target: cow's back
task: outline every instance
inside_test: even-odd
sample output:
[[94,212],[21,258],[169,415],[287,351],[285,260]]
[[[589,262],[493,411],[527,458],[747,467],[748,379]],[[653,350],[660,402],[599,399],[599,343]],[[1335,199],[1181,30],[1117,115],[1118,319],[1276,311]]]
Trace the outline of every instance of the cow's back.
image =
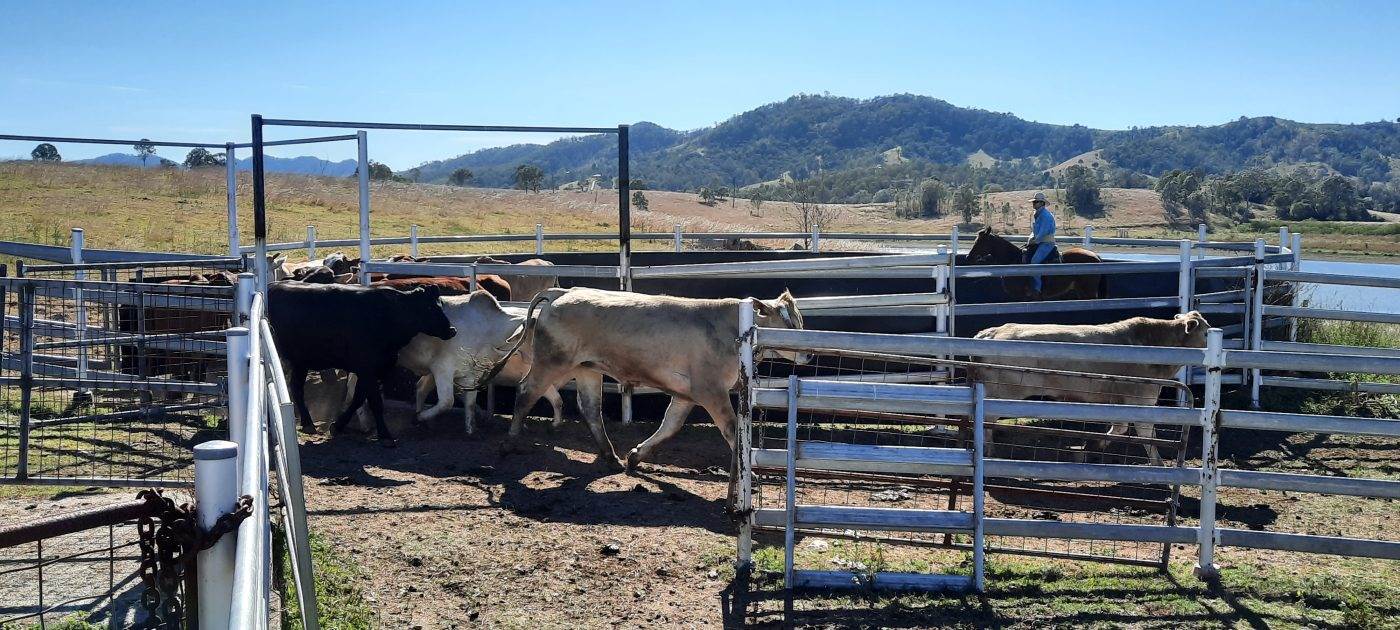
[[281,281],[269,286],[268,317],[281,357],[310,369],[354,369],[375,367],[371,364],[391,360],[397,351],[398,337],[393,310],[395,306],[385,289],[375,289],[351,285],[311,285]]

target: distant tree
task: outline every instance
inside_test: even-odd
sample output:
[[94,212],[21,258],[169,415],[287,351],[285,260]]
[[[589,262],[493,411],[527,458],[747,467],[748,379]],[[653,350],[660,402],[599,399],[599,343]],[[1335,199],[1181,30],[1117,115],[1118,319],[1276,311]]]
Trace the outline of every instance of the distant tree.
[[963,223],[971,223],[980,210],[977,189],[967,183],[956,189],[952,197],[951,209],[962,218]]
[[629,181],[629,188],[632,190],[647,190],[647,185],[645,180],[638,178],[630,178]]
[[1100,195],[1100,189],[1097,177],[1091,169],[1078,165],[1074,165],[1065,170],[1065,190],[1066,202],[1070,209],[1078,216],[1088,218],[1097,217],[1103,214],[1104,207]]
[[638,210],[644,211],[649,209],[648,200],[641,190],[637,190],[632,193],[631,200],[631,205]]
[[144,167],[148,158],[156,153],[156,146],[148,139],[143,138],[132,146],[141,161]]
[[33,161],[54,162],[61,162],[62,159],[57,149],[53,144],[47,143],[40,143],[31,152],[31,157]]
[[538,192],[540,189],[544,179],[544,173],[539,167],[528,164],[521,164],[515,169],[514,176],[514,185],[516,189]]
[[706,186],[701,186],[698,191],[698,194],[701,204],[713,206],[718,202],[717,196],[714,190]]
[[926,179],[919,186],[919,211],[922,216],[932,218],[941,217],[945,213],[944,202],[949,196],[949,189],[944,183],[936,179]]
[[195,169],[208,167],[225,166],[225,156],[221,153],[212,153],[202,147],[198,147],[191,150],[187,155],[182,165],[188,169]]
[[755,189],[751,194],[749,200],[751,207],[751,216],[762,216],[761,208],[765,200],[764,195],[761,189]]
[[451,185],[458,186],[467,186],[474,178],[474,174],[470,169],[464,168],[457,168],[449,175],[448,180]]
[[160,158],[158,164],[159,168],[173,169],[178,168],[179,164],[171,160],[164,158]]
[[395,177],[392,168],[383,163],[371,160],[369,167],[369,178],[372,180],[393,180]]
[[824,205],[816,201],[818,189],[815,183],[810,181],[796,181],[787,185],[784,196],[790,201],[791,205],[787,213],[790,225],[798,232],[810,233],[814,227],[828,227],[835,223],[844,213],[840,205]]
[[1000,213],[1002,222],[1007,229],[1012,229],[1014,226],[1014,212],[1010,202],[1003,202],[1000,208]]
[[419,167],[415,167],[408,170],[408,179],[415,183],[419,182],[421,175],[421,170]]

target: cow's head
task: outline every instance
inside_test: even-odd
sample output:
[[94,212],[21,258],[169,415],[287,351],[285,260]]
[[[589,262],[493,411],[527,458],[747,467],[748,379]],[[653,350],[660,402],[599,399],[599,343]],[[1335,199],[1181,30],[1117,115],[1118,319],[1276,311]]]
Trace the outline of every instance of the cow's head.
[[[781,295],[774,299],[768,300],[754,300],[755,308],[755,324],[760,327],[771,328],[779,328],[801,330],[804,326],[803,318],[797,306],[795,299],[787,289]],[[801,364],[809,363],[812,358],[810,353],[789,351],[765,351],[765,357],[780,357]]]
[[419,287],[403,293],[402,302],[407,319],[415,325],[415,332],[447,340],[453,338],[457,332],[446,315],[439,301],[439,292],[436,286]]
[[1179,343],[1175,345],[1182,347],[1189,347],[1200,348],[1206,346],[1206,338],[1209,325],[1207,321],[1201,313],[1194,310],[1184,314],[1174,315],[1173,322],[1177,329]]

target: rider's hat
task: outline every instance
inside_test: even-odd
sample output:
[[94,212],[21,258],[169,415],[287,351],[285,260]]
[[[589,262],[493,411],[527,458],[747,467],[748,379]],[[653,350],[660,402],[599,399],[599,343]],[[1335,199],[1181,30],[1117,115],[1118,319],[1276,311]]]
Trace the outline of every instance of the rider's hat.
[[1028,201],[1037,202],[1043,202],[1048,203],[1046,195],[1042,192],[1038,192]]

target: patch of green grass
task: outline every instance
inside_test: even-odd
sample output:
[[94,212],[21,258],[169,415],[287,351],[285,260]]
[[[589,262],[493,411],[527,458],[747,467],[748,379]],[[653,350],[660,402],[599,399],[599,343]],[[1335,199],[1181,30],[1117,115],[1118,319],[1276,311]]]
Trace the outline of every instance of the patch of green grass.
[[81,613],[75,613],[57,621],[49,621],[42,625],[37,622],[24,626],[13,624],[0,624],[0,630],[19,630],[23,628],[27,630],[37,630],[42,627],[48,630],[105,630],[107,626],[90,622]]
[[1377,222],[1364,224],[1348,222],[1337,222],[1310,220],[1300,221],[1261,220],[1256,219],[1242,226],[1254,232],[1269,233],[1276,233],[1279,227],[1288,227],[1291,232],[1310,234],[1330,234],[1384,236],[1393,236],[1400,235],[1400,223]]
[[[321,627],[340,630],[366,630],[375,627],[375,615],[357,586],[364,570],[352,561],[337,554],[332,543],[311,531],[310,546],[313,565],[318,615]],[[285,537],[279,525],[273,536],[278,560],[280,593],[283,604],[282,628],[301,627],[301,614],[291,567],[291,556],[285,545]]]

